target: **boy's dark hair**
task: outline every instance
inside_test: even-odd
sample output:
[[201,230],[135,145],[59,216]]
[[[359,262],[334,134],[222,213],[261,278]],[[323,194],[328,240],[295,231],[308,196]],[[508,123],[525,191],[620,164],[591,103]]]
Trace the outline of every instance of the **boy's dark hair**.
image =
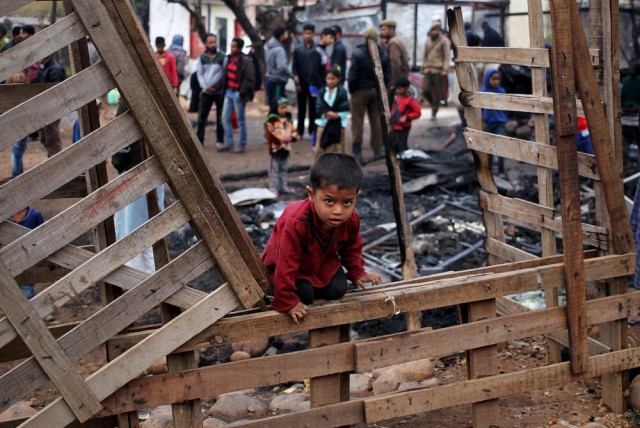
[[233,38],[232,40],[232,44],[234,41],[238,47],[238,48],[242,50],[244,46],[245,41],[241,38]]
[[328,35],[330,35],[334,37],[336,36],[336,33],[332,28],[328,27],[327,27],[322,30],[321,36]]
[[396,87],[408,87],[410,86],[410,82],[406,76],[401,76],[396,79],[395,84]]
[[12,29],[12,35],[14,38],[18,36],[20,34],[22,27],[20,26],[14,26]]
[[205,37],[205,41],[210,37],[214,37],[217,41],[217,35],[213,33],[206,33]]
[[315,32],[315,27],[314,25],[310,23],[307,23],[303,25],[303,31],[305,31],[309,30],[313,32]]
[[155,45],[162,44],[162,45],[166,45],[165,38],[160,36],[155,38]]
[[341,77],[341,72],[339,66],[335,65],[328,70],[327,70],[326,74],[331,74],[338,78],[339,80]]
[[279,40],[284,33],[286,32],[286,28],[285,27],[280,25],[275,28],[273,32],[273,37],[277,40]]
[[333,25],[331,28],[333,29],[337,36],[337,34],[343,35],[342,34],[342,30],[340,26],[338,25]]
[[33,36],[35,33],[35,27],[31,25],[25,25],[21,27],[22,31],[23,31],[31,36]]
[[311,167],[310,172],[310,184],[313,190],[320,189],[328,185],[336,185],[339,190],[344,189],[351,189],[360,190],[362,181],[362,170],[360,166],[353,156],[342,153],[325,153],[320,156]]

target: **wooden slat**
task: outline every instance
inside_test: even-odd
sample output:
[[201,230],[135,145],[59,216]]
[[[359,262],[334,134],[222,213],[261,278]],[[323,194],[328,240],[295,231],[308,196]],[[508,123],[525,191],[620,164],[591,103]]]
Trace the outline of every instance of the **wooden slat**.
[[60,279],[69,273],[70,270],[46,261],[42,261],[23,272],[14,279],[20,284],[26,284],[43,283],[54,282]]
[[366,422],[370,423],[453,406],[472,403],[481,398],[489,399],[517,394],[527,393],[531,391],[592,378],[616,371],[626,370],[640,366],[640,348],[630,349],[592,357],[589,370],[578,375],[572,375],[570,370],[569,363],[562,363],[479,379],[465,381],[428,389],[424,389],[364,399]]
[[51,54],[65,47],[69,44],[85,36],[83,27],[76,14],[72,14],[65,17],[43,30],[38,32],[24,41],[0,54],[0,81],[4,81],[12,75],[22,70],[26,69],[31,65],[39,61],[46,56]]
[[[523,112],[535,114],[554,114],[553,107],[553,99],[550,97],[534,95],[518,94],[503,94],[487,92],[462,91],[460,95],[460,100],[463,105],[468,107],[503,110]],[[584,117],[585,115],[580,99],[576,101],[578,112],[578,116]],[[476,129],[481,128],[472,127]]]
[[[519,65],[536,68],[548,68],[549,64],[548,49],[542,47],[521,48],[499,47],[473,47],[461,46],[457,48],[455,62],[493,63]],[[592,67],[596,67],[600,65],[600,49],[590,49]],[[535,15],[535,21],[542,22],[541,15]],[[530,26],[530,37],[534,36]],[[532,8],[529,8],[530,17]]]
[[[41,293],[35,296],[31,301],[32,306],[41,318],[50,314],[78,295],[83,291],[96,283],[123,264],[188,221],[188,217],[182,205],[177,201],[161,214],[149,220],[134,231],[103,251],[95,255],[62,279],[54,283]],[[14,339],[16,333],[6,319],[0,318],[0,348]]]
[[0,113],[7,111],[32,97],[37,95],[49,89],[58,83],[31,83],[29,84],[4,84],[0,85]]
[[[62,199],[66,198],[79,199],[87,196],[87,190],[84,176],[79,176],[72,179],[68,182],[59,187],[59,188],[44,196],[40,199]],[[0,187],[13,180],[13,178],[0,179]]]
[[[350,396],[349,375],[350,368],[341,372],[337,372],[331,375],[325,374],[310,377],[310,386],[311,384],[310,399],[311,407],[319,407],[335,403],[349,401]],[[309,331],[309,349],[315,349],[344,342],[349,342],[349,324],[320,329]],[[320,363],[313,363],[306,359],[300,359],[307,365],[315,365]]]
[[0,249],[0,259],[4,262],[11,273],[15,276],[61,248],[87,230],[145,194],[164,182],[165,178],[162,170],[156,159],[152,158],[121,175],[107,185],[73,205],[35,229],[27,233],[4,248]]
[[[528,163],[540,167],[550,169],[557,169],[557,148],[546,143],[540,143],[483,132],[473,129],[467,128],[464,133],[467,146],[469,149]],[[584,153],[578,153],[578,170],[580,175],[584,177],[596,180],[600,179],[597,168],[595,157]]]
[[33,0],[4,0],[0,5],[0,16],[4,16],[30,3]]
[[[32,355],[28,348],[24,343],[21,338],[18,337],[0,350],[0,363],[4,363],[30,357]],[[81,322],[69,322],[69,323],[50,325],[48,327],[50,334],[57,339],[77,326]]]
[[[119,298],[115,300],[61,338],[58,342],[73,361],[77,360],[136,320],[171,295],[175,293],[212,266],[212,260],[204,244],[200,243],[192,247],[168,265]],[[0,377],[3,387],[0,392],[2,406],[8,407],[28,393],[43,384],[48,379],[32,358]]]
[[[238,306],[239,301],[228,284],[224,284],[210,294],[202,301],[185,311],[162,328],[129,350],[127,354],[112,361],[87,378],[86,382],[99,400],[103,400],[129,381],[134,378],[160,358],[168,354],[173,350]],[[74,415],[64,401],[58,398],[30,419],[30,427],[34,428],[38,427],[47,428],[54,426],[64,426],[74,420]]]
[[99,62],[93,66],[71,77],[12,109],[0,115],[0,125],[4,131],[0,134],[0,150],[6,149],[20,139],[29,134],[73,111],[104,94],[115,86],[108,71],[103,63]]
[[0,308],[11,322],[20,336],[31,351],[38,363],[60,392],[73,414],[82,422],[90,418],[102,408],[99,401],[85,383],[67,356],[49,332],[46,326],[21,291],[19,286],[2,263],[0,261]]
[[501,259],[512,262],[520,262],[535,259],[535,256],[525,251],[493,238],[487,238],[485,244],[485,249],[489,254],[493,254]]
[[130,113],[125,113],[98,130],[83,138],[46,162],[41,163],[17,177],[5,183],[0,189],[0,218],[5,218],[49,194],[53,193],[72,177],[77,176],[99,163],[140,138],[142,134]]
[[[136,118],[169,178],[173,190],[177,197],[182,200],[198,233],[209,247],[219,267],[245,307],[249,308],[262,300],[262,292],[247,265],[237,261],[244,260],[227,231],[227,227],[219,216],[208,195],[200,184],[195,170],[178,143],[171,127],[159,113],[156,101],[149,91],[132,58],[121,53],[127,51],[127,47],[118,36],[118,32],[103,4],[96,0],[82,1],[74,0],[73,4],[85,25],[101,56],[110,69],[122,71],[113,76],[130,110]],[[91,25],[95,22],[101,22],[98,26]]]

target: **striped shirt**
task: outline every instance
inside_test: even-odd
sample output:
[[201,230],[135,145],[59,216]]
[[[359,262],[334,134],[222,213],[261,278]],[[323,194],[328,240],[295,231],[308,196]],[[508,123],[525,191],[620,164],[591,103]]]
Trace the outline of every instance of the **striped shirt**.
[[240,86],[238,79],[238,63],[239,65],[238,57],[234,58],[233,57],[229,57],[227,72],[227,87],[233,90],[238,90]]

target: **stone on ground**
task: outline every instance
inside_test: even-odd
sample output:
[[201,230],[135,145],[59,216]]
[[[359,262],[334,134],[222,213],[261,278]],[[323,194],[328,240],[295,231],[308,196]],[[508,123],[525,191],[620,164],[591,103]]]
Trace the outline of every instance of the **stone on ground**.
[[203,428],[224,428],[229,427],[227,423],[219,419],[215,418],[208,418],[203,421]]
[[261,401],[255,398],[246,395],[242,393],[223,394],[220,398],[211,408],[208,416],[210,416],[228,421],[232,421],[240,419],[245,419],[251,416],[264,416],[267,412],[267,406]]
[[302,393],[293,393],[289,394],[283,394],[275,396],[269,406],[269,410],[277,412],[294,412],[297,406],[301,403],[308,400],[308,394]]
[[640,411],[640,375],[637,375],[632,381],[629,386],[629,403],[632,408],[637,411]]
[[230,357],[230,361],[233,362],[239,361],[246,360],[251,358],[251,356],[248,352],[242,351],[234,351]]
[[140,423],[141,428],[173,428],[173,418],[172,409],[170,405],[164,405],[151,409],[149,417],[144,421]]
[[373,384],[373,394],[378,395],[388,393],[396,390],[400,384],[406,381],[406,377],[401,371],[396,368],[390,368],[381,375]]
[[232,349],[234,352],[239,351],[247,352],[252,357],[256,357],[261,356],[265,353],[269,346],[269,338],[259,338],[257,339],[249,340],[232,344]]
[[369,396],[372,389],[372,380],[371,376],[364,374],[355,373],[350,375],[350,395],[356,397],[364,397]]

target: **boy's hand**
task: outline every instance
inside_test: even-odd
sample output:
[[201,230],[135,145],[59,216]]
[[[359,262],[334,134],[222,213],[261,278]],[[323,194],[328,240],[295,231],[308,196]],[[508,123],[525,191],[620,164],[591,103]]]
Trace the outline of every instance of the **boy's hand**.
[[304,319],[306,316],[307,310],[307,306],[301,302],[297,302],[299,303],[293,308],[287,312],[294,322],[299,325]]
[[356,281],[356,285],[363,289],[366,289],[365,284],[366,283],[370,283],[373,285],[377,285],[381,282],[381,278],[379,275],[375,274],[366,274],[366,275]]
[[408,118],[407,115],[403,115],[399,117],[399,121],[400,123],[404,123],[406,122]]
[[326,113],[326,118],[330,120],[337,119],[339,118],[339,115],[336,113],[332,111]]

